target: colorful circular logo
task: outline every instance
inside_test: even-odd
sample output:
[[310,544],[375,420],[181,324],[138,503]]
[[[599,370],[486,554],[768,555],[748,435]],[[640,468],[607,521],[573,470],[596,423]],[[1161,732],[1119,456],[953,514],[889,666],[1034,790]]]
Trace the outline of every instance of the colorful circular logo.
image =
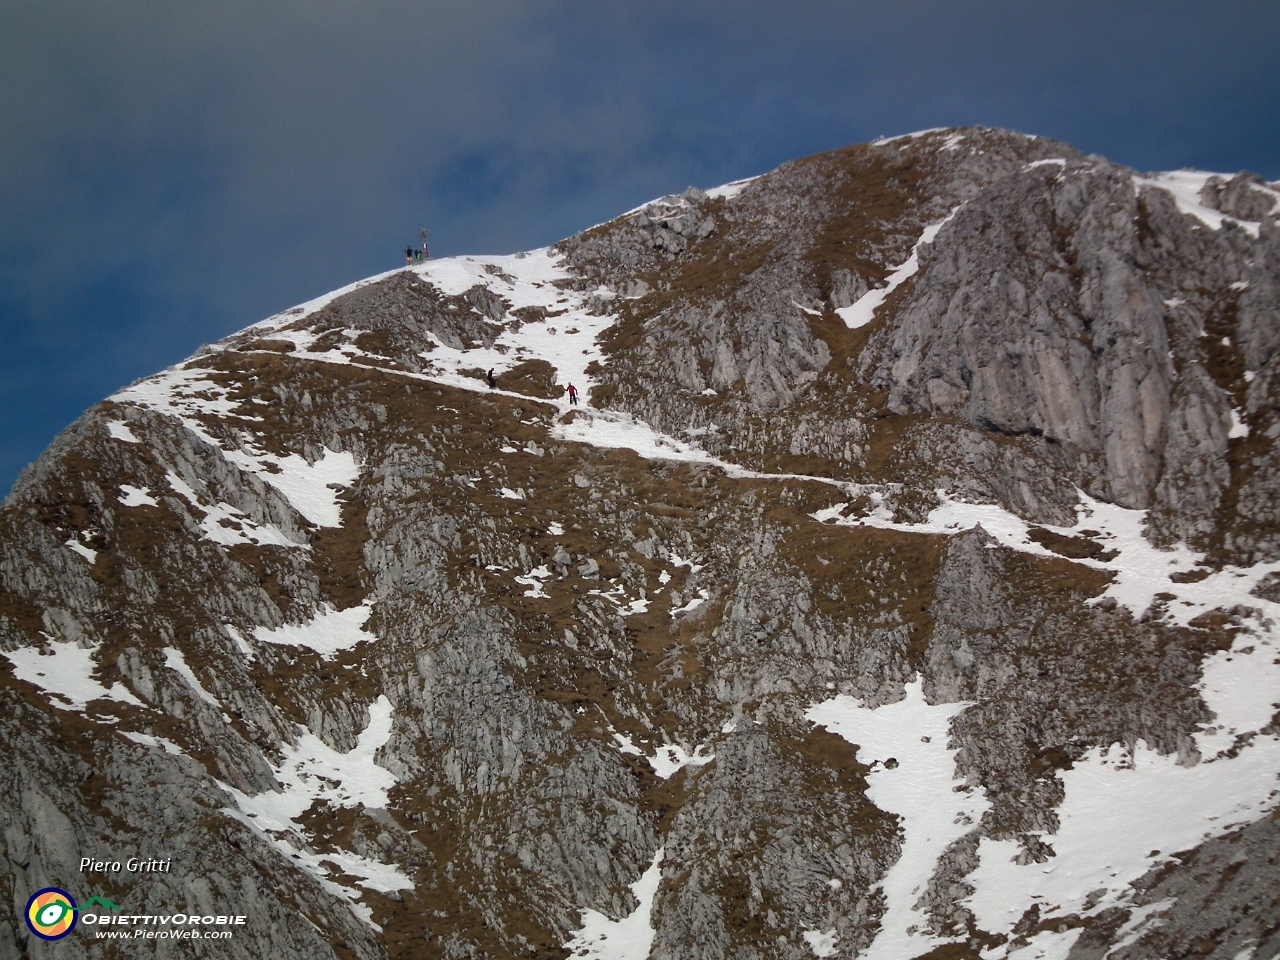
[[77,904],[69,894],[58,888],[51,887],[40,890],[29,899],[26,910],[26,922],[31,931],[41,938],[47,940],[58,940],[68,935],[75,926],[77,918]]

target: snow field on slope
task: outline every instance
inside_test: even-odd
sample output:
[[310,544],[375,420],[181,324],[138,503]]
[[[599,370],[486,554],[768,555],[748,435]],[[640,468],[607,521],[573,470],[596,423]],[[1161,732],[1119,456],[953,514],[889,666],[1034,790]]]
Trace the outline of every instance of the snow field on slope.
[[[983,930],[1008,935],[1026,910],[1038,903],[1042,916],[1089,915],[1130,903],[1132,882],[1173,854],[1264,816],[1280,802],[1280,737],[1258,735],[1280,707],[1280,605],[1249,595],[1256,582],[1280,564],[1261,564],[1245,570],[1229,567],[1197,583],[1176,583],[1169,575],[1193,570],[1202,558],[1182,544],[1170,551],[1157,550],[1141,535],[1146,513],[1097,502],[1082,493],[1077,526],[1047,528],[1066,536],[1097,530],[1097,542],[1119,553],[1114,559],[1073,561],[1116,574],[1106,593],[1138,616],[1148,610],[1161,592],[1177,596],[1167,606],[1166,619],[1183,625],[1207,610],[1239,606],[1259,611],[1246,621],[1232,648],[1204,659],[1200,691],[1215,720],[1193,738],[1203,760],[1188,768],[1140,743],[1132,757],[1118,745],[1092,751],[1060,775],[1065,788],[1057,833],[1043,837],[1057,854],[1046,863],[1017,864],[1018,842],[981,839],[980,866],[967,878],[976,891],[966,902]],[[1028,537],[1028,524],[999,506],[951,501],[940,492],[941,503],[923,523],[898,523],[875,500],[869,517],[844,517],[845,503],[812,514],[817,521],[935,535],[954,535],[979,525],[1006,547],[1046,557],[1058,557]],[[1074,929],[1063,934],[1044,932],[1018,951],[1003,946],[983,955],[993,960],[1009,955],[1024,960],[1065,957],[1080,931]],[[893,936],[892,901],[882,936]],[[908,725],[900,734],[906,739],[914,732]],[[903,824],[910,843],[910,818]]]
[[137,444],[141,442],[132,432],[126,422],[122,421],[112,421],[107,424],[108,434],[113,438],[125,442]]
[[[509,300],[513,307],[540,306],[567,313],[503,332],[496,344],[507,349],[458,351],[438,344],[423,357],[436,368],[428,375],[386,370],[385,375],[410,377],[486,393],[488,386],[459,372],[464,369],[493,367],[500,374],[525,359],[545,359],[557,368],[560,382],[575,382],[584,396],[591,385],[584,368],[599,355],[594,340],[614,319],[586,315],[584,295],[555,288],[550,282],[566,275],[546,250],[513,257],[460,258],[431,262],[411,269],[451,296],[480,283]],[[1227,771],[1225,798],[1208,833],[1258,817],[1258,810],[1275,803],[1269,793],[1258,801],[1261,780],[1274,790],[1274,771],[1280,767],[1270,753],[1275,738],[1257,738],[1234,759],[1211,757],[1207,741],[1216,735],[1228,745],[1233,734],[1258,725],[1259,711],[1272,702],[1280,685],[1263,660],[1275,658],[1269,623],[1252,654],[1241,640],[1233,650],[1205,663],[1205,698],[1218,712],[1224,731],[1196,738],[1207,758],[1199,767],[1165,769],[1175,762],[1139,747],[1138,756],[1117,761],[1108,753],[1094,751],[1066,774],[1092,775],[1118,806],[1136,809],[1144,792],[1167,781],[1159,778],[1202,769]],[[1049,528],[1068,536],[1088,528],[1102,531],[1101,543],[1120,552],[1113,561],[1079,561],[1117,575],[1107,594],[1139,614],[1149,608],[1158,592],[1176,594],[1164,615],[1182,624],[1203,612],[1238,601],[1262,610],[1266,618],[1280,617],[1280,607],[1247,595],[1262,576],[1280,565],[1265,565],[1245,570],[1226,569],[1197,584],[1173,584],[1168,575],[1193,569],[1199,557],[1184,547],[1172,552],[1155,551],[1141,536],[1144,514],[1082,499],[1081,520],[1074,528]],[[705,464],[723,469],[729,476],[818,481],[846,489],[853,495],[855,487],[827,479],[751,472],[711,457],[696,446],[662,434],[625,415],[578,407],[570,423],[553,426],[556,438],[608,448],[628,447],[645,457]],[[978,521],[1004,545],[1043,556],[1056,556],[1029,539],[1026,523],[999,508],[945,501],[924,524],[898,524],[882,509],[865,518],[845,519],[842,505],[814,515],[816,519],[855,525],[872,525],[914,533],[951,535]],[[1032,873],[1060,864],[1065,867],[1073,849],[1072,829],[1083,829],[1079,794],[1095,789],[1092,781],[1069,779],[1060,834],[1046,838],[1061,851],[1048,865],[1008,866],[1009,851],[985,845],[979,871],[985,882],[974,895],[975,904],[985,895],[996,901],[1012,870],[1025,901]],[[1194,196],[1209,174],[1197,174],[1198,181],[1172,174],[1136,180],[1173,192],[1180,209],[1216,229],[1225,219],[1204,206]],[[209,403],[193,394],[212,385],[193,372],[165,371],[177,380],[188,377],[185,403],[169,403],[170,410],[203,435],[190,414],[208,411]],[[1078,931],[1064,935],[1042,934],[1016,956],[1022,958],[1064,956]],[[325,296],[260,326],[263,330],[292,323],[351,289],[396,274],[394,270]],[[1120,902],[1133,871],[1157,861],[1144,859],[1112,866],[1106,902]],[[864,310],[868,318],[893,287],[870,292],[880,297],[845,309],[856,322]],[[908,824],[908,844],[918,862],[934,835],[927,830],[913,838]],[[356,353],[346,353],[294,354],[329,363],[349,363]],[[917,245],[910,259],[898,268],[898,285],[918,269]],[[905,932],[896,919],[882,931],[886,944]],[[913,906],[900,891],[895,918]],[[1127,813],[1114,811],[1117,830],[1128,829]],[[1044,887],[1069,903],[1072,889]],[[251,423],[255,418],[227,408],[225,414]],[[1169,810],[1170,817],[1193,816],[1191,809]],[[932,225],[920,242],[930,241],[942,223]],[[488,263],[511,279],[483,270]],[[1201,814],[1195,813],[1196,824],[1205,835]],[[1149,849],[1179,849],[1154,843]],[[542,583],[533,579],[534,596]]]
[[[1184,547],[1169,552],[1156,550],[1141,536],[1145,514],[1082,498],[1079,521],[1075,527],[1049,529],[1069,537],[1087,529],[1099,530],[1102,546],[1119,551],[1112,561],[1078,561],[1113,572],[1117,578],[1107,593],[1140,615],[1162,591],[1179,596],[1166,615],[1182,624],[1203,612],[1224,605],[1224,595],[1251,606],[1268,608],[1272,605],[1248,596],[1248,591],[1266,573],[1280,565],[1224,570],[1197,584],[1174,584],[1169,574],[1192,571],[1200,557]],[[629,447],[644,457],[706,464],[722,469],[730,476],[806,480],[817,480],[855,492],[853,487],[821,478],[759,474],[716,459],[694,445],[655,432],[649,425],[623,414],[579,408],[569,422],[554,425],[555,438],[606,448]],[[905,863],[885,879],[894,906],[874,949],[889,955],[907,937],[921,883],[906,884],[912,878],[926,883],[945,844],[965,831],[965,819],[976,820],[986,800],[980,793],[967,796],[973,810],[956,812],[944,833],[925,826],[908,814]],[[844,505],[814,514],[816,519],[858,525],[870,525],[916,533],[952,535],[979,522],[1004,545],[1043,556],[1057,556],[1028,538],[1028,524],[998,506],[967,504],[945,500],[924,524],[899,524],[882,508],[866,518],[843,518]],[[1143,820],[1141,801],[1147,789],[1183,772],[1172,758],[1160,758],[1140,747],[1140,756],[1118,766],[1096,751],[1076,766],[1081,778],[1103,778],[1117,830],[1131,831],[1131,820]],[[1231,660],[1247,669],[1229,668],[1226,654],[1206,664],[1206,697],[1223,713],[1226,742],[1271,702],[1278,683],[1267,672],[1247,668],[1264,658],[1236,651]],[[1269,746],[1263,749],[1246,748],[1234,762],[1222,759],[1193,768],[1213,772],[1212,766],[1232,762],[1230,795],[1210,816],[1219,816],[1217,831],[1255,818],[1275,803],[1270,797],[1277,765]],[[1043,878],[1043,865],[1018,866],[1008,862],[1016,852],[991,847],[984,840],[981,879],[974,903],[984,896],[1004,904],[1001,920],[1011,926],[1023,913],[1018,909],[1008,921],[1008,909],[1020,901],[1010,898],[1008,880],[998,870],[1013,871],[1024,901],[1031,895],[1025,892],[1035,886],[1022,875],[1033,871]],[[1089,816],[1078,813],[1078,800],[1092,790],[1091,780],[1068,778],[1069,797],[1062,810],[1062,838],[1046,838],[1062,848],[1056,862],[1064,864],[1062,877],[1078,872],[1087,876],[1093,851],[1074,845],[1072,830],[1081,828]],[[1155,863],[1144,856],[1152,849],[1172,850],[1183,847],[1157,844],[1152,836],[1142,835],[1140,856],[1107,868],[1111,874],[1106,903],[1122,902],[1129,883]],[[1041,934],[1019,953],[1026,959],[1064,955],[1079,932]],[[1168,811],[1188,837],[1199,840],[1205,833],[1203,815],[1195,801]],[[666,772],[669,758],[671,773],[694,758],[659,751],[649,762]],[[917,767],[899,758],[901,792],[910,795],[913,787],[924,787],[928,778],[912,784],[911,770]],[[486,388],[470,377],[425,377],[482,393]],[[905,742],[925,736],[909,725],[901,734]],[[623,752],[641,752],[627,738],[617,738]],[[541,578],[530,578],[530,595],[542,595]],[[954,802],[957,795],[951,792],[951,770],[946,770],[945,796]],[[949,719],[959,707],[941,704],[937,712]],[[462,352],[468,366],[477,366],[474,351]],[[1066,869],[1067,861],[1081,860],[1083,871]],[[828,946],[821,932],[811,932],[824,951]],[[1231,696],[1214,696],[1212,690],[1232,691]],[[880,769],[873,776],[881,779],[892,771]],[[884,806],[892,803],[887,790],[881,797]],[[1134,779],[1145,770],[1150,783]],[[1251,704],[1247,718],[1234,716],[1245,711],[1245,704]],[[1054,905],[1041,900],[1046,913]],[[948,757],[943,739],[940,756]],[[1074,903],[1064,892],[1058,899]],[[1270,616],[1280,615],[1280,610],[1267,610]],[[1269,639],[1259,645],[1271,650]],[[928,237],[936,236],[938,223]],[[935,765],[933,774],[944,772]],[[1265,723],[1269,713],[1254,728]]]
[[270,524],[259,525],[238,508],[224,502],[213,504],[205,503],[193,488],[170,470],[165,475],[169,486],[203,514],[200,524],[204,538],[221,545],[232,546],[243,543],[276,545],[286,547],[307,547],[291,540],[275,526]]
[[91,565],[96,563],[97,552],[72,538],[67,540],[64,544],[69,549],[83,558]]
[[[497,377],[526,360],[541,359],[556,367],[558,384],[576,386],[584,402],[596,380],[585,373],[589,363],[604,359],[596,339],[616,321],[612,314],[592,315],[586,311],[586,296],[571,290],[561,290],[553,285],[554,280],[566,280],[571,277],[548,248],[521,256],[484,258],[484,263],[498,267],[500,274],[485,273],[479,260],[435,261],[413,269],[447,295],[457,295],[479,283],[511,302],[514,308],[541,307],[558,315],[520,324],[517,330],[509,323],[491,347],[457,351],[437,340],[433,349],[421,355],[441,378],[456,385],[454,378],[465,380],[457,371],[470,368],[494,369]],[[568,408],[567,399],[561,399],[560,406]]]
[[363,642],[371,642],[377,639],[376,635],[366,632],[364,626],[372,612],[372,602],[368,602],[339,611],[325,603],[312,619],[302,624],[285,624],[277,628],[256,627],[253,636],[258,642],[307,648],[318,652],[326,659],[331,659],[337,652],[351,648]]
[[647,754],[632,741],[631,737],[618,732],[610,726],[611,733],[620,753],[637,756],[646,759],[657,776],[665,780],[669,779],[686,766],[701,767],[715,760],[714,754],[705,753],[707,744],[697,744],[691,754],[678,744],[664,744],[658,747],[653,755]]
[[[156,411],[176,418],[189,430],[214,447],[220,449],[219,442],[206,432],[198,417],[211,416],[242,421],[246,423],[261,422],[262,418],[240,412],[241,403],[230,399],[224,386],[206,378],[208,371],[186,365],[193,361],[189,360],[129,385],[107,398],[119,404],[131,404]],[[122,436],[114,423],[109,425],[111,436],[125,442],[138,442],[130,430],[131,440]]]
[[[263,419],[243,412],[244,402],[229,399],[227,387],[205,378],[205,371],[179,365],[124,388],[109,398],[118,403],[131,403],[174,417],[241,470],[252,473],[279,492],[299,514],[318,527],[336,527],[341,525],[337,488],[353,485],[360,472],[352,454],[324,449],[319,459],[311,463],[297,453],[279,457],[257,448],[251,428],[242,430],[240,449],[228,450],[205,430],[198,417],[212,415],[251,424]],[[257,534],[241,534],[218,523],[224,517],[233,518],[241,524],[252,524],[230,505],[220,504],[217,515],[206,519],[206,536],[220,543],[266,542],[284,546],[307,546],[290,541],[274,527],[262,527],[264,539],[256,539]],[[108,426],[111,437],[126,442],[139,442],[125,425],[113,421]],[[199,509],[209,511],[186,483],[173,487]]]
[[722,199],[730,200],[736,197],[751,184],[760,179],[762,175],[755,176],[735,181],[703,191],[709,199]]
[[[1146,185],[1164,190],[1172,195],[1180,212],[1195,217],[1207,226],[1216,231],[1221,229],[1225,222],[1239,225],[1255,239],[1259,237],[1261,223],[1254,221],[1246,221],[1226,215],[1205,205],[1200,198],[1200,193],[1209,179],[1216,176],[1225,181],[1232,179],[1232,175],[1193,170],[1181,170],[1154,174],[1150,176],[1134,176],[1135,191]],[[1280,190],[1253,184],[1252,189],[1271,196],[1280,201]]]
[[[1249,568],[1226,567],[1196,583],[1176,583],[1171,576],[1196,571],[1203,556],[1180,543],[1170,550],[1157,549],[1143,535],[1147,512],[1104,503],[1078,491],[1077,524],[1071,527],[1038,525],[1062,536],[1080,536],[1086,530],[1100,533],[1092,539],[1119,554],[1112,560],[1079,559],[1070,561],[1115,574],[1115,580],[1093,604],[1109,597],[1128,608],[1136,617],[1146,613],[1161,592],[1175,595],[1176,599],[1168,602],[1167,619],[1182,626],[1209,610],[1240,604],[1263,609],[1267,616],[1280,618],[1280,606],[1250,595],[1250,591],[1266,574],[1280,569],[1280,562],[1259,564]],[[939,504],[922,523],[897,522],[875,493],[871,495],[873,509],[867,516],[845,516],[849,503],[839,503],[810,515],[820,522],[848,526],[865,526],[916,534],[956,535],[979,525],[1005,547],[1047,558],[1064,559],[1030,538],[1030,524],[996,504],[977,504],[954,500],[939,489]]]
[[[805,712],[804,718],[857,745],[857,761],[876,767],[868,775],[867,797],[878,807],[902,818],[903,842],[900,856],[881,882],[887,906],[876,939],[858,956],[872,960],[899,960],[924,953],[945,941],[915,930],[928,920],[914,908],[916,901],[925,891],[938,860],[948,845],[974,828],[989,805],[983,791],[955,792],[955,751],[948,748],[951,720],[971,704],[965,702],[931,705],[924,698],[921,678],[907,684],[903,700],[867,710],[858,699],[843,695],[815,705]],[[892,759],[897,763],[892,769],[885,764]]]
[[100,699],[107,699],[142,707],[146,706],[125,685],[117,683],[106,688],[91,676],[98,665],[93,661],[91,648],[84,648],[72,641],[62,642],[48,640],[46,654],[39,647],[23,647],[7,652],[0,651],[11,663],[17,679],[33,684],[55,699],[53,705],[82,713],[89,702]]
[[387,806],[387,791],[398,781],[393,773],[375,762],[375,752],[389,742],[393,727],[392,704],[384,693],[368,707],[369,719],[354,748],[348,753],[337,752],[309,730],[301,728],[296,746],[282,745],[283,760],[273,768],[283,792],[266,792],[250,797],[232,790],[240,809],[265,829],[283,831],[296,829],[294,821],[317,800],[339,807],[353,807],[360,803],[371,809],[381,809]]
[[351,452],[338,453],[325,448],[321,458],[311,463],[297,453],[282,457],[254,451],[223,451],[226,457],[247,471],[255,474],[282,494],[294,509],[312,523],[320,527],[341,527],[341,506],[336,488],[350,487],[359,477],[360,470]]
[[[413,888],[412,882],[398,868],[345,851],[316,854],[295,847],[287,837],[302,838],[296,820],[318,799],[343,808],[362,803],[368,808],[386,808],[387,790],[397,782],[394,774],[374,762],[375,752],[391,738],[393,708],[385,694],[369,707],[369,721],[353,750],[345,754],[335,751],[308,730],[302,732],[295,747],[284,745],[282,762],[273,769],[283,791],[267,791],[252,798],[225,784],[219,785],[235,799],[238,809],[226,811],[247,824],[281,851],[288,859],[305,867],[331,892],[348,901],[357,917],[374,926],[369,908],[357,902],[360,893],[327,880],[325,861],[336,863],[342,873],[357,877],[361,886],[384,893]],[[13,664],[15,676],[42,688],[63,709],[83,711],[89,701],[109,699],[141,707],[147,706],[120,683],[107,688],[93,678],[92,651],[71,642],[48,642],[52,653],[41,655],[39,648],[27,647],[2,654]],[[203,687],[179,651],[165,647],[165,665],[180,675],[196,696],[222,711],[221,703]],[[120,731],[126,739],[179,757],[186,754],[179,746],[164,738],[131,731]]]
[[827,931],[807,930],[802,933],[802,937],[809,946],[814,955],[821,960],[835,955],[837,948],[837,936],[835,928]]
[[127,739],[141,745],[156,748],[175,756],[185,756],[185,752],[176,744],[165,738],[133,731],[119,730],[120,734]]
[[1258,624],[1250,622],[1229,651],[1220,651],[1205,660],[1200,694],[1216,721],[1194,734],[1195,747],[1204,758],[1195,766],[1180,766],[1175,756],[1161,756],[1141,742],[1132,757],[1118,745],[1094,749],[1060,775],[1065,789],[1058,832],[1044,837],[1058,855],[1043,864],[1016,864],[1017,843],[983,839],[979,848],[980,866],[968,878],[977,888],[968,902],[982,928],[1005,934],[1034,902],[1045,919],[1069,914],[1094,915],[1112,906],[1128,906],[1133,881],[1174,854],[1263,817],[1280,803],[1280,737],[1259,735],[1280,705],[1280,642],[1271,617]]
[[593,909],[582,910],[582,926],[564,946],[573,956],[582,960],[648,960],[655,933],[651,921],[652,905],[661,880],[661,865],[664,852],[661,847],[655,854],[651,865],[630,888],[638,902],[637,908],[626,917],[615,921]]
[[120,489],[122,495],[119,499],[122,505],[129,507],[148,505],[153,506],[159,506],[159,502],[152,496],[149,488],[141,488],[126,484],[121,484]]
[[368,707],[369,720],[352,750],[344,754],[328,746],[310,730],[302,729],[295,746],[281,745],[282,761],[272,767],[281,792],[267,791],[251,797],[224,783],[219,784],[234,800],[237,806],[224,811],[252,828],[292,862],[305,868],[328,890],[346,900],[357,917],[376,929],[371,909],[358,902],[361,893],[328,880],[326,861],[336,864],[341,872],[357,877],[359,886],[383,893],[414,888],[414,883],[396,867],[343,850],[321,853],[306,851],[306,838],[296,820],[318,801],[337,807],[363,806],[368,809],[386,809],[388,791],[398,780],[392,772],[376,763],[375,753],[390,740],[393,727],[391,700],[384,693]]

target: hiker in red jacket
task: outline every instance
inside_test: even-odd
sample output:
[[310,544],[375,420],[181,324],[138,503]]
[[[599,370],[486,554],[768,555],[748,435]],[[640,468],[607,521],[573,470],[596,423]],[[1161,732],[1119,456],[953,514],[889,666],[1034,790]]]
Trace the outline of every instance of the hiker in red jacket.
[[578,392],[576,388],[572,383],[567,386],[567,392],[569,399],[570,405],[577,405]]

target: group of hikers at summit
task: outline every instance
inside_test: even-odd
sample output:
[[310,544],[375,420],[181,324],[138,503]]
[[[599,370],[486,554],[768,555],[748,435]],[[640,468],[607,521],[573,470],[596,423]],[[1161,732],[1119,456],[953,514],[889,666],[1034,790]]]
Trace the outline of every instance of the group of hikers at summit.
[[411,246],[407,246],[405,250],[406,261],[407,265],[425,262],[429,257],[425,242],[422,250],[416,250]]
[[[571,382],[562,392],[568,396],[570,404],[576,406],[578,403],[578,390]],[[485,378],[491,390],[497,389],[497,381],[494,369],[490,368],[487,372]]]

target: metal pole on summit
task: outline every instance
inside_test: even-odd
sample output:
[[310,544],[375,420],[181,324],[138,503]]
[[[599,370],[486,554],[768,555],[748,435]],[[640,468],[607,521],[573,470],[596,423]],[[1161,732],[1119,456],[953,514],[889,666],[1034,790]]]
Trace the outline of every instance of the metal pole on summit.
[[429,232],[425,226],[420,226],[419,231],[419,238],[421,242],[423,259],[425,260],[430,259],[428,247],[428,234]]

